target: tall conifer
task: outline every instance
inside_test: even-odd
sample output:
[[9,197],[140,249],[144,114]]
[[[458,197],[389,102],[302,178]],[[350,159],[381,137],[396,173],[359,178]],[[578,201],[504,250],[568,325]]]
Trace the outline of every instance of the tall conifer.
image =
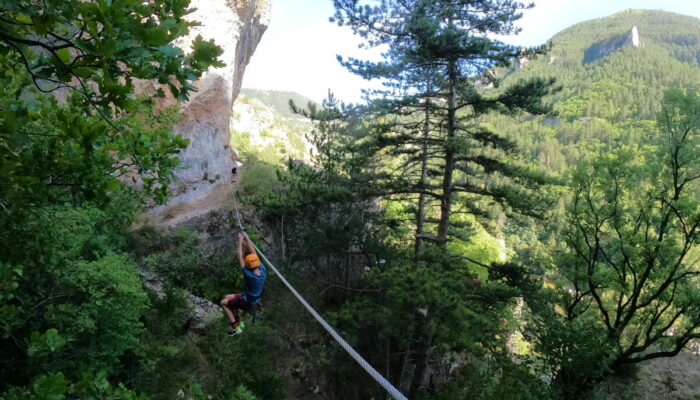
[[[367,79],[380,79],[386,88],[368,93],[369,113],[372,117],[373,140],[366,142],[378,157],[395,156],[385,162],[393,170],[382,188],[385,194],[407,194],[417,197],[415,252],[421,253],[424,241],[432,242],[444,251],[450,235],[455,233],[450,224],[454,201],[459,201],[462,208],[472,214],[481,212],[482,203],[497,203],[517,209],[532,211],[537,208],[533,189],[543,180],[510,162],[507,153],[514,150],[514,144],[480,125],[477,118],[489,112],[512,114],[521,111],[544,113],[547,109],[540,100],[552,89],[553,81],[539,78],[519,82],[507,88],[499,88],[493,69],[508,66],[515,58],[540,52],[544,49],[524,50],[493,39],[494,35],[518,33],[513,23],[521,17],[520,10],[532,6],[510,0],[459,1],[455,0],[387,0],[365,5],[356,0],[334,0],[336,11],[334,19],[339,25],[346,25],[363,38],[367,46],[384,46],[383,60],[371,61],[338,58],[349,70]],[[431,348],[435,345],[433,335],[419,329],[414,334],[418,339],[411,352],[415,354],[413,372],[407,389],[409,398],[415,398],[424,378]],[[437,219],[427,228],[426,206],[437,204]],[[425,318],[430,319],[430,310],[426,310]]]

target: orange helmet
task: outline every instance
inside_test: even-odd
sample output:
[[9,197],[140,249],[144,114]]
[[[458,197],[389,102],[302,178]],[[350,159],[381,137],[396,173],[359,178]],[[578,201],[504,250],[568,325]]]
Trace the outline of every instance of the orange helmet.
[[245,258],[245,263],[247,268],[252,269],[259,267],[261,263],[257,255],[255,254],[248,254]]

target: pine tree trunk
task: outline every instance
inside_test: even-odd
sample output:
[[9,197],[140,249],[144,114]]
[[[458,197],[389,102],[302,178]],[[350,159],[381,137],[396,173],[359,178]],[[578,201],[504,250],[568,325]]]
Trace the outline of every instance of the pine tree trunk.
[[452,183],[455,160],[455,151],[452,147],[451,141],[456,135],[456,121],[457,95],[456,90],[457,82],[457,66],[455,60],[450,60],[448,64],[449,92],[447,109],[448,107],[445,158],[445,162],[442,186],[442,196],[440,208],[440,219],[437,232],[438,244],[441,247],[446,247],[449,222],[451,211],[452,189]]
[[[430,130],[430,122],[429,115],[430,117],[429,103],[426,99],[425,120],[423,130],[422,158],[421,163],[421,176],[419,184],[419,187],[422,191],[425,187],[427,182],[428,139],[428,137]],[[418,235],[422,234],[424,230],[425,212],[425,202],[426,198],[425,194],[421,192],[418,199],[418,209],[416,217],[416,229],[415,250],[416,256],[420,253],[422,246],[422,239]]]
[[413,351],[413,335],[409,336],[401,367],[398,385],[398,389],[403,393],[407,393],[409,389],[412,382],[413,372],[415,366],[412,359]]
[[[410,379],[410,385],[401,381],[407,387],[408,399],[415,399],[423,381],[427,366],[432,339],[427,334],[420,334],[420,339],[414,350],[410,344],[405,359],[404,370],[407,366],[406,364],[415,352],[416,356],[415,362]],[[430,131],[430,103],[426,99],[425,110],[425,119],[423,129],[423,137],[421,167],[420,189],[423,190],[427,183],[428,151],[428,138]],[[416,222],[416,234],[419,235],[424,232],[425,212],[426,195],[420,192],[418,202],[418,208]],[[415,256],[419,254],[422,248],[422,239],[416,236],[415,249]]]
[[426,372],[432,344],[432,338],[427,334],[422,334],[416,349],[417,358],[416,359],[416,366],[413,374],[413,378],[407,396],[408,400],[414,400],[416,397],[423,381]]
[[[455,160],[455,152],[451,147],[450,140],[456,136],[456,121],[457,95],[456,91],[457,77],[457,66],[455,60],[450,60],[448,66],[449,88],[447,126],[446,138],[447,144],[445,151],[445,169],[443,177],[442,190],[442,196],[440,208],[440,219],[437,233],[438,245],[444,249],[447,243],[447,234],[451,212],[452,184]],[[422,333],[415,352],[416,356],[416,365],[407,397],[410,399],[415,399],[418,392],[424,379],[424,375],[427,369],[432,341],[432,337],[426,333]]]

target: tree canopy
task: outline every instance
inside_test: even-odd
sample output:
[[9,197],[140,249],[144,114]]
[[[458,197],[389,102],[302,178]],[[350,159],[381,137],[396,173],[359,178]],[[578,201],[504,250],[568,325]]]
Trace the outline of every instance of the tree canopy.
[[[0,10],[0,60],[4,73],[0,99],[0,156],[2,160],[0,202],[8,210],[24,206],[50,203],[57,200],[79,203],[86,199],[103,198],[116,184],[119,177],[139,178],[146,190],[155,193],[162,201],[173,169],[179,162],[172,157],[188,143],[183,137],[171,135],[169,129],[176,120],[176,111],[165,111],[154,118],[148,118],[154,107],[154,100],[138,96],[134,89],[136,80],[155,80],[168,88],[172,96],[183,101],[194,88],[191,84],[211,65],[223,65],[217,59],[222,50],[211,42],[198,37],[192,43],[192,51],[187,55],[174,44],[177,39],[183,37],[194,23],[186,20],[189,1],[157,1],[145,3],[139,1],[95,2],[48,0],[39,3],[25,0],[4,2]],[[165,96],[165,92],[159,88],[158,96]]]

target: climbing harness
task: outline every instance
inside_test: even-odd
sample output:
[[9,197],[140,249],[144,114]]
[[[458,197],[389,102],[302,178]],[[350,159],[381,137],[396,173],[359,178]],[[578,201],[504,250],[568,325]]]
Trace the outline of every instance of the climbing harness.
[[[284,277],[259,248],[251,241],[255,249],[265,262],[274,272],[297,299],[314,317],[321,325],[340,345],[360,366],[396,400],[407,400],[407,398],[375,369],[336,332],[327,322],[296,290]],[[232,188],[233,201],[239,227],[242,232],[244,229],[236,201],[235,191]]]

